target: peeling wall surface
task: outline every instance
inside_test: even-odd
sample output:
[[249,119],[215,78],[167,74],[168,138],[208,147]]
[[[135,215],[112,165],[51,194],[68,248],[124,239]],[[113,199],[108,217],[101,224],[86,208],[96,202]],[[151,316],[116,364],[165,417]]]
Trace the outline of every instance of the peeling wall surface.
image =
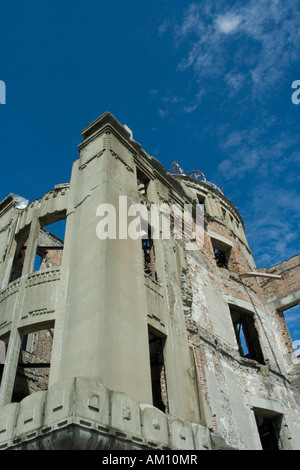
[[[300,304],[300,255],[268,269],[257,269],[247,241],[242,218],[237,210],[221,191],[210,183],[181,173],[170,174],[133,139],[132,133],[108,112],[83,129],[78,158],[74,163],[70,182],[57,185],[42,197],[21,208],[11,194],[0,203],[0,449],[32,450],[81,449],[269,450],[300,450],[299,376],[300,366],[284,318],[284,309]],[[191,226],[197,225],[195,209],[202,205],[201,242],[195,247],[195,236],[176,232],[177,216],[169,219],[170,237],[161,237],[161,230],[151,232],[153,207],[176,205],[182,218],[186,206],[193,208]],[[129,208],[139,208],[142,222],[148,215],[148,238],[133,237],[124,232],[124,216]],[[58,236],[51,231],[51,224],[65,220],[65,234]],[[249,273],[281,275],[281,279],[241,275]],[[111,219],[105,219],[112,207],[116,224],[109,225]],[[128,211],[129,222],[136,213]]]

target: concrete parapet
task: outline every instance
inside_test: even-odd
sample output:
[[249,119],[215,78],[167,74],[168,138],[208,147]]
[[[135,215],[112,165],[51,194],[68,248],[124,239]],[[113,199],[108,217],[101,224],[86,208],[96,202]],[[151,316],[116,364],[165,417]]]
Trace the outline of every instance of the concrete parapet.
[[11,403],[0,409],[0,450],[6,449],[11,446],[14,434],[19,405],[19,403]]
[[125,437],[130,435],[133,441],[138,442],[142,442],[141,434],[141,425],[140,410],[139,405],[126,395],[122,393],[118,392],[112,392],[110,396],[111,398],[110,402],[111,404],[111,427],[116,430],[116,435],[120,437]]
[[15,429],[14,434],[14,443],[17,443],[22,440],[22,435],[26,435],[26,439],[35,437],[38,431],[43,424],[43,414],[46,391],[39,391],[28,396],[21,401],[18,410],[17,420]]
[[211,448],[209,430],[198,424],[192,424],[173,415],[164,413],[151,405],[138,404],[125,394],[109,390],[101,384],[88,378],[79,377],[66,379],[53,385],[47,392],[37,392],[24,398],[20,403],[14,403],[4,406],[0,411],[0,449],[35,450],[78,450],[85,449],[134,450],[150,449],[199,450]]
[[193,423],[192,426],[195,444],[195,449],[204,450],[211,450],[212,447],[211,436],[210,430],[206,427],[202,426],[201,424],[197,424]]
[[169,415],[168,417],[170,437],[170,445],[172,449],[189,450],[194,448],[192,429],[191,424],[172,415]]
[[156,447],[158,442],[164,448],[169,448],[169,429],[168,424],[167,415],[158,409],[150,405],[140,405],[142,424],[142,431],[144,439],[148,441],[149,445]]

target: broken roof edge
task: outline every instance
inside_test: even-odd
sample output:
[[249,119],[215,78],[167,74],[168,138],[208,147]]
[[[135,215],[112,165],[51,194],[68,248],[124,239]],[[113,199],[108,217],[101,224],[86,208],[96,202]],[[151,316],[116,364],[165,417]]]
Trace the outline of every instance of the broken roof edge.
[[174,186],[181,187],[176,180],[171,177],[174,175],[170,175],[158,159],[148,154],[138,142],[133,139],[132,130],[126,125],[122,125],[110,112],[105,112],[99,117],[81,131],[81,135],[83,136],[84,140],[79,143],[78,148],[79,151],[87,144],[90,139],[92,139],[108,127],[115,131],[122,138],[124,143],[133,149],[140,156],[146,159],[153,167],[157,171],[164,177],[166,181],[169,181],[170,186]]
[[84,139],[78,146],[79,151],[87,143],[86,141],[97,135],[99,131],[103,130],[108,126],[115,130],[126,142],[130,146],[134,148],[137,153],[147,159],[152,166],[156,169],[173,188],[181,193],[183,189],[182,186],[182,182],[186,183],[188,182],[197,182],[199,186],[201,182],[206,189],[208,189],[225,201],[226,201],[239,219],[244,227],[243,219],[238,210],[223,193],[217,190],[207,182],[197,180],[186,175],[170,174],[157,158],[151,156],[142,148],[141,144],[135,141],[131,130],[127,125],[123,125],[109,112],[104,112],[101,116],[85,127],[81,132]]
[[0,211],[4,210],[6,208],[11,205],[14,205],[14,207],[21,210],[25,209],[28,205],[29,204],[29,200],[18,195],[13,193],[11,193],[3,199],[0,203]]
[[81,132],[82,138],[86,139],[94,134],[104,126],[109,124],[116,128],[121,135],[126,139],[132,139],[132,134],[128,127],[122,125],[110,112],[106,112],[92,122],[84,128]]
[[100,117],[95,120],[81,131],[81,135],[83,136],[83,140],[79,143],[78,147],[79,153],[87,143],[95,138],[103,132],[110,130],[114,132],[122,139],[124,143],[140,155],[144,157],[149,159],[153,158],[142,148],[141,144],[134,140],[133,137],[132,131],[126,124],[122,125],[110,112],[104,112]]
[[[285,263],[287,263],[291,261],[294,257],[297,262],[296,258],[299,258],[299,263],[300,261],[300,253],[297,254],[291,256],[291,257],[283,259],[282,261],[273,265],[269,267],[266,267],[262,266],[258,268],[257,269],[261,271],[268,272],[274,270],[275,270],[280,267]],[[298,266],[297,264],[296,266]]]
[[174,174],[176,175],[171,175],[176,179],[181,180],[188,185],[197,186],[204,188],[208,191],[212,192],[215,196],[227,203],[230,208],[232,211],[240,221],[243,227],[244,228],[245,228],[243,219],[237,208],[232,203],[224,194],[225,193],[221,192],[209,184],[209,182],[196,179],[186,175],[186,174],[181,175],[179,174]]
[[47,191],[40,197],[34,198],[36,199],[30,200],[26,199],[16,194],[11,193],[3,199],[0,203],[0,213],[9,208],[14,207],[20,210],[24,210],[26,209],[37,201],[41,201],[45,197],[51,193],[60,191],[66,189],[70,189],[70,183],[62,183],[60,184],[56,184],[53,189]]

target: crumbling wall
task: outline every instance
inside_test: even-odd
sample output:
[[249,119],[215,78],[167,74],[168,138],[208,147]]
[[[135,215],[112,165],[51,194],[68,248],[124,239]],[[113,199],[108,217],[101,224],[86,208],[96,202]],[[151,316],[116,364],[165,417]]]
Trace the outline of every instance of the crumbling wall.
[[286,309],[300,302],[300,255],[297,255],[289,259],[268,269],[263,268],[259,271],[282,276],[280,282],[270,279],[261,280],[261,285],[267,296],[269,301],[273,304],[276,309],[281,310]]
[[[297,420],[294,416],[297,405],[297,389],[288,386],[285,380],[286,364],[280,341],[281,327],[278,321],[278,314],[272,304],[267,302],[266,295],[257,277],[241,278],[240,274],[254,270],[252,256],[240,233],[235,232],[224,218],[206,213],[204,243],[199,251],[185,251],[184,255],[186,262],[184,271],[181,277],[183,310],[185,318],[189,343],[195,354],[195,360],[198,373],[198,385],[206,414],[206,425],[224,438],[228,445],[238,449],[260,448],[260,442],[253,410],[262,408],[272,410],[277,403],[287,404],[278,413],[284,417],[279,442],[280,448],[290,448],[291,433],[297,433]],[[229,309],[230,305],[252,312],[264,357],[264,364],[243,356],[239,353]],[[222,241],[229,251],[227,265],[219,267],[214,252],[214,239]],[[185,244],[181,244],[183,252]]]
[[[62,249],[65,243],[60,239],[44,228],[41,228],[38,239],[38,246],[40,247],[41,263],[41,268],[44,269],[54,267],[60,267],[62,263]],[[42,247],[47,247],[47,249],[43,249]],[[52,247],[53,245],[53,249],[48,247]]]
[[47,390],[48,385],[51,357],[53,338],[53,329],[46,329],[24,336],[25,340],[20,351],[19,361],[19,365],[17,369],[13,397],[13,401],[19,401],[28,395],[38,391]]

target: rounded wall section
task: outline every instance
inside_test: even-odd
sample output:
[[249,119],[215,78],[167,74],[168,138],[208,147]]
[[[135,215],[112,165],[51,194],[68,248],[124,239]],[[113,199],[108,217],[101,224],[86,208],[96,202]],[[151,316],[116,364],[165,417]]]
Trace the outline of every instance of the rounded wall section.
[[256,268],[255,264],[246,236],[243,220],[239,212],[233,204],[226,197],[221,191],[212,186],[207,182],[202,181],[189,177],[181,175],[172,175],[191,191],[194,193],[199,204],[203,205],[205,216],[205,226],[206,230],[214,232],[215,231],[229,240],[234,240],[243,259],[245,259],[251,270]]

